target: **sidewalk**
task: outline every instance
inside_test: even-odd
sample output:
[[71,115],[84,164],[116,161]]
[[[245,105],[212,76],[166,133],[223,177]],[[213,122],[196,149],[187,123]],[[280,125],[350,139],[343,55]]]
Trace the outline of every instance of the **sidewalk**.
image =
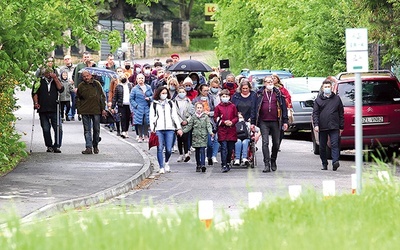
[[[151,175],[155,158],[149,154],[144,145],[139,145],[115,136],[102,127],[101,132],[102,139],[99,145],[100,154],[96,155],[84,155],[80,153],[84,148],[83,125],[78,120],[62,123],[64,133],[62,149],[62,154],[52,153],[47,154],[38,117],[35,113],[34,133],[32,147],[32,154],[12,171],[6,175],[0,178],[0,214],[14,213],[21,217],[29,218],[49,215],[57,212],[96,204],[129,191],[144,179]],[[16,128],[22,135],[22,141],[26,142],[29,152],[32,127],[32,109],[29,91],[16,93],[21,107],[15,114],[22,119],[17,121]],[[0,217],[0,223],[5,219]]]

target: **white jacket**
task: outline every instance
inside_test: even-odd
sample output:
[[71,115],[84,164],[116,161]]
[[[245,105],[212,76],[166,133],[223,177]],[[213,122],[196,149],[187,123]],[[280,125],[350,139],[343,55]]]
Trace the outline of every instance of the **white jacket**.
[[[164,130],[181,130],[180,120],[177,111],[175,103],[169,99],[164,100],[166,101],[155,100],[151,103],[150,108],[150,127],[151,131]],[[172,105],[172,110],[170,109]]]

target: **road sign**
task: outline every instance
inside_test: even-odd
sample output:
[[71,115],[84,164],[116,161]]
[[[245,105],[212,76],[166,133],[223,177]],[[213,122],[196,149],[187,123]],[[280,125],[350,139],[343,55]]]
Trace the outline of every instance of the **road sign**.
[[368,56],[368,32],[366,28],[362,28],[356,29],[352,28],[350,29],[346,29],[346,54],[347,72],[354,72],[352,73],[361,72],[368,72],[369,65]]
[[208,24],[215,24],[215,21],[213,17],[217,10],[217,4],[211,3],[206,3],[205,6],[205,23]]

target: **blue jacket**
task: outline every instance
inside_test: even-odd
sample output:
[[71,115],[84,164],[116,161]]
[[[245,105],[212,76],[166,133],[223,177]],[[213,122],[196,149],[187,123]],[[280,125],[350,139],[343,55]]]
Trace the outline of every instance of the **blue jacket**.
[[[150,85],[144,85],[146,86],[146,90],[144,93],[138,83],[136,86],[132,88],[130,95],[130,102],[133,113],[134,113],[133,118],[133,123],[136,124],[144,124],[144,119],[146,119],[146,123],[149,124],[149,114],[150,110],[149,106],[152,100],[153,93],[151,89]],[[150,99],[149,101],[145,100],[145,97],[149,97]]]

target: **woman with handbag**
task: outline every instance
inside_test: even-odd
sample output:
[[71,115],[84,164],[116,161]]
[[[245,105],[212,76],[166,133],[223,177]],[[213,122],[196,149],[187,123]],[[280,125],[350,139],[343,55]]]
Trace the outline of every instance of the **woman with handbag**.
[[[162,174],[166,172],[170,172],[169,160],[172,153],[172,149],[174,140],[175,130],[180,137],[182,134],[181,126],[175,103],[170,100],[170,94],[168,88],[165,86],[159,86],[156,90],[153,96],[153,102],[150,108],[150,127],[152,132],[156,132],[159,140],[159,144],[157,147],[157,158],[160,168],[159,173]],[[164,147],[165,145],[165,163],[163,153]]]

